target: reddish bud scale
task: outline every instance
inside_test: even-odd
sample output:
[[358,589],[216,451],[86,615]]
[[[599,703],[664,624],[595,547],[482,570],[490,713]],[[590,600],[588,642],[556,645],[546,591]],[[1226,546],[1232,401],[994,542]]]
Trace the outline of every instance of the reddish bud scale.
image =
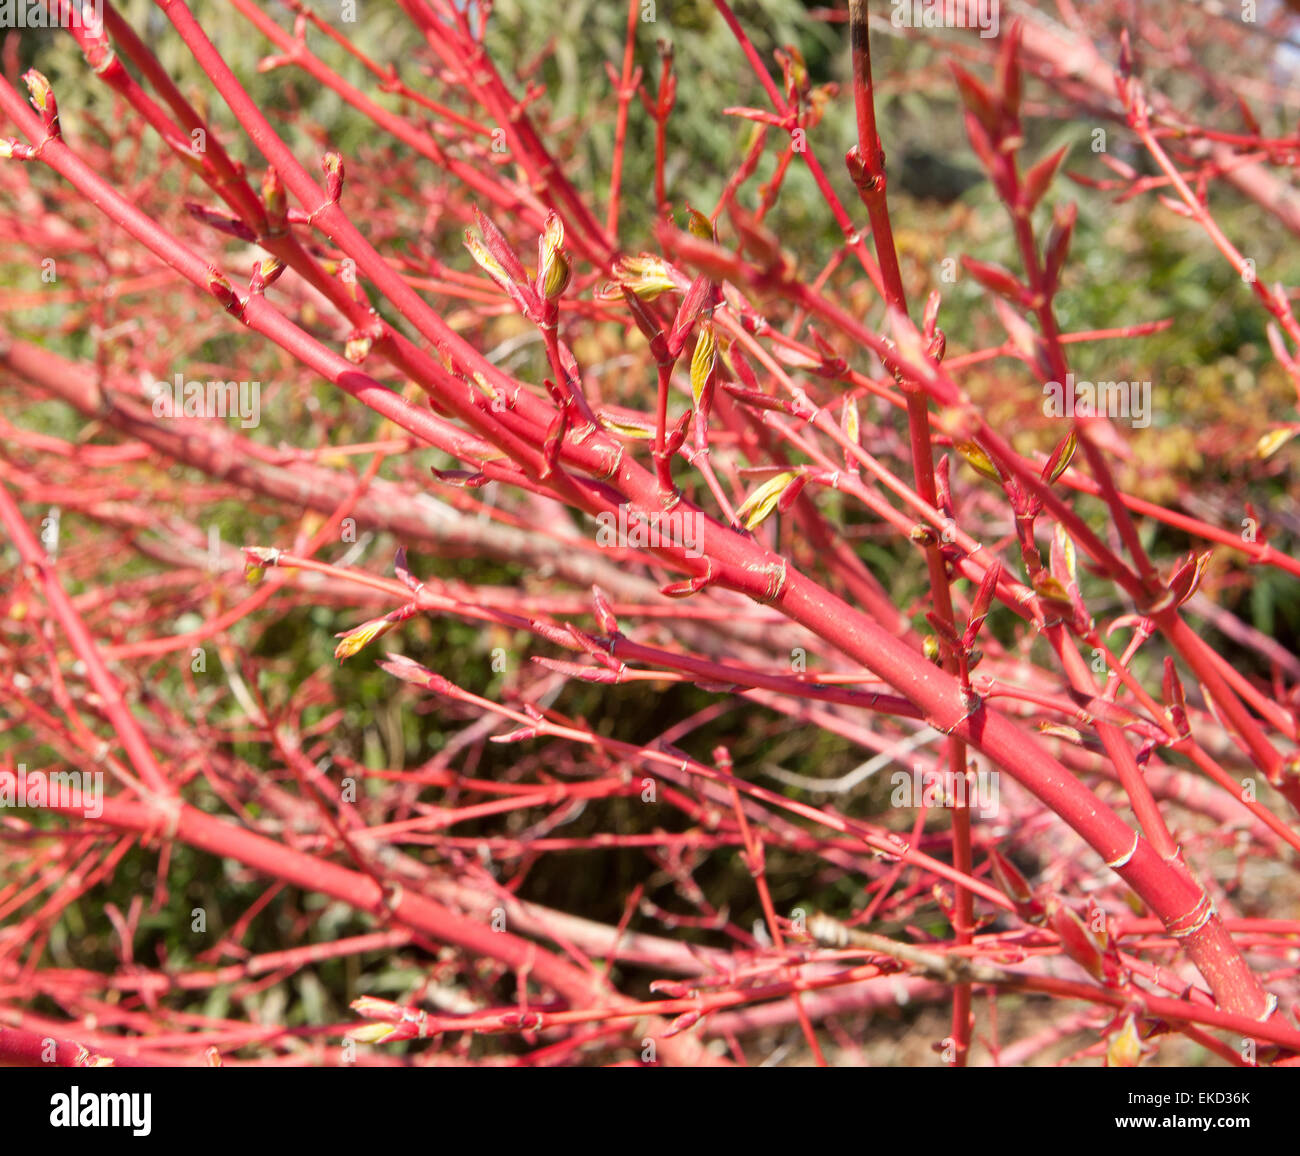
[[504,1027],[527,1032],[541,1031],[545,1023],[543,1015],[537,1012],[525,1012],[521,1013],[508,1013],[501,1016],[499,1022]]
[[827,380],[838,381],[846,379],[850,372],[848,364],[843,358],[836,357],[824,360],[810,371],[816,376]]
[[972,648],[989,611],[1003,572],[1001,564],[995,561],[985,572],[972,607],[970,619],[962,639],[962,646],[967,652]]
[[267,257],[256,265],[250,278],[250,291],[259,295],[263,294],[265,290],[279,279],[286,267],[285,263],[279,259]]
[[649,985],[649,989],[652,994],[662,995],[670,999],[678,999],[689,998],[693,989],[682,982],[662,979],[655,979]]
[[1016,20],[1001,39],[996,67],[996,80],[999,93],[1002,114],[1013,122],[1018,122],[1022,95],[1022,76],[1018,57],[1022,25]]
[[582,380],[581,369],[571,348],[562,340],[557,343],[557,349],[561,368],[565,376],[565,384],[571,396],[575,396],[580,393]]
[[539,474],[539,478],[545,479],[553,475],[557,468],[564,438],[570,426],[573,406],[566,399],[566,403],[562,405],[550,423],[543,446],[544,465]]
[[620,633],[618,621],[606,596],[599,586],[593,585],[592,590],[596,619],[602,630],[608,635],[616,635]]
[[578,643],[580,647],[594,658],[604,667],[616,671],[622,669],[622,665],[610,656],[606,648],[601,643],[572,624],[568,624],[567,628],[570,634]]
[[1043,911],[1042,905],[1037,903],[1032,890],[1026,878],[1011,861],[995,849],[990,848],[989,852],[990,864],[993,875],[999,887],[1015,905],[1018,912],[1024,919],[1028,911],[1036,909],[1036,914],[1041,918]]
[[[811,473],[800,473],[782,492],[777,502],[776,510],[780,513],[787,513],[792,507],[804,488],[813,477]],[[822,474],[816,478],[820,481],[824,479],[826,475]]]
[[444,677],[431,671],[403,655],[397,654],[389,654],[377,664],[387,673],[412,684],[449,697],[460,698],[461,694],[460,689]]
[[700,1020],[703,1013],[696,1011],[691,1011],[676,1017],[662,1034],[662,1038],[669,1038],[687,1030],[692,1027]]
[[677,359],[672,355],[658,319],[646,303],[625,286],[620,284],[619,288],[638,328],[650,343],[652,352],[658,364],[670,364]]
[[276,169],[269,166],[262,182],[262,197],[266,212],[268,226],[272,235],[284,232],[287,222],[287,195],[283,184]]
[[1026,212],[1032,212],[1049,188],[1061,163],[1068,151],[1068,146],[1064,146],[1031,167],[1024,175],[1020,192],[1019,206]]
[[1190,598],[1198,588],[1207,565],[1212,555],[1212,550],[1206,550],[1199,553],[1192,552],[1176,567],[1169,581],[1169,590],[1173,597],[1175,606],[1180,606]]
[[1172,657],[1166,656],[1164,660],[1163,691],[1166,704],[1165,715],[1174,727],[1180,739],[1190,738],[1190,728],[1183,685]]
[[1015,311],[1000,297],[993,297],[992,302],[994,309],[1007,332],[1016,353],[1025,363],[1033,368],[1046,380],[1051,380],[1053,373],[1042,340],[1025,318]]
[[702,273],[692,283],[680,306],[667,342],[670,357],[675,361],[680,355],[699,315],[711,296],[713,286],[711,280]]
[[951,460],[950,455],[944,454],[936,464],[935,477],[938,508],[949,517],[954,517],[954,507],[952,499],[950,478]]
[[729,205],[729,214],[732,224],[740,239],[742,249],[759,267],[781,279],[793,272],[792,266],[781,248],[780,240],[774,231],[763,224],[757,215],[744,209],[733,200]]
[[1010,271],[1001,266],[976,260],[963,256],[961,260],[963,267],[981,286],[1013,301],[1023,307],[1029,307],[1032,299],[1030,292]]
[[683,444],[689,430],[694,411],[688,410],[682,414],[665,440],[664,452],[666,457],[671,457],[676,454]]
[[1082,967],[1097,981],[1102,981],[1105,975],[1105,947],[1079,916],[1069,907],[1056,902],[1049,908],[1048,917],[1049,926],[1058,937],[1067,955]]
[[530,619],[529,624],[530,628],[541,637],[555,644],[571,651],[580,652],[584,649],[581,643],[576,639],[567,626],[559,626],[540,619]]
[[227,237],[236,237],[241,241],[254,242],[258,235],[237,217],[232,217],[226,213],[220,213],[187,199],[184,210],[192,217]]
[[236,317],[242,319],[244,311],[244,305],[228,280],[218,271],[210,268],[208,286],[209,290],[227,312]]
[[733,345],[728,353],[728,358],[735,375],[745,388],[756,394],[763,394],[761,387],[746,357],[737,345]]
[[743,403],[759,409],[781,412],[791,416],[795,416],[793,406],[786,400],[728,382],[723,382],[723,388],[727,393]]
[[994,146],[989,132],[975,113],[967,110],[964,119],[969,141],[977,157],[985,169],[992,175],[998,175],[1002,169],[1001,159]]
[[279,548],[244,547],[243,552],[248,562],[265,567],[278,565],[281,554]]
[[937,329],[928,344],[926,350],[926,356],[936,364],[942,363],[946,350],[946,335],[942,329]]
[[1238,108],[1249,132],[1256,136],[1262,135],[1261,126],[1244,97],[1237,93],[1236,97]]
[[414,591],[423,585],[416,580],[409,569],[406,551],[404,547],[399,547],[394,558],[394,573],[408,588]]
[[48,80],[42,73],[35,69],[29,69],[22,77],[28,88],[33,104],[41,114],[44,126],[51,138],[59,139],[61,134],[56,100]]
[[1071,202],[1063,206],[1058,205],[1053,216],[1053,222],[1044,246],[1044,266],[1049,292],[1053,292],[1059,283],[1060,274],[1068,254],[1074,226],[1077,219],[1077,204]]
[[952,63],[951,68],[958,86],[960,98],[968,111],[991,138],[997,137],[999,131],[1001,118],[998,98],[994,94],[985,84],[959,65]]
[[660,593],[667,597],[676,598],[685,598],[700,592],[711,583],[712,578],[707,574],[684,581],[670,584],[660,587]]
[[[953,893],[951,889],[937,883],[931,887],[931,893],[936,902],[950,921],[955,912],[955,902]],[[899,962],[891,958],[889,962],[896,967],[902,967]]]
[[879,196],[884,186],[883,172],[873,170],[862,156],[858,145],[854,145],[845,153],[845,164],[851,179],[863,200]]
[[932,339],[936,331],[938,314],[942,300],[940,292],[936,289],[931,291],[927,298],[923,314],[923,320],[922,333],[926,340]]
[[441,470],[435,467],[431,467],[431,472],[439,482],[461,488],[482,488],[489,480],[483,472],[464,470]]
[[1126,80],[1132,76],[1132,53],[1130,40],[1127,28],[1123,28],[1121,32],[1117,68],[1118,75]]
[[667,92],[661,99],[660,107],[663,112],[670,111],[675,98],[677,79],[674,69],[674,60],[675,54],[672,42],[668,40],[660,40],[658,46],[663,73],[661,83],[661,93]]
[[557,660],[542,656],[533,656],[531,661],[545,668],[565,676],[589,682],[611,684],[621,681],[622,675],[621,670],[612,670],[601,667],[589,667],[561,660]]
[[547,377],[544,381],[544,385],[548,393],[557,406],[563,408],[569,400],[569,398],[565,391],[554,381]]
[[942,641],[946,643],[954,653],[960,653],[964,651],[962,640],[956,633],[954,628],[948,622],[933,611],[928,611],[924,614],[926,620],[939,636]]
[[329,152],[322,159],[322,166],[326,175],[326,195],[329,202],[334,205],[340,200],[343,188],[345,172],[345,166],[341,155],[335,152]]

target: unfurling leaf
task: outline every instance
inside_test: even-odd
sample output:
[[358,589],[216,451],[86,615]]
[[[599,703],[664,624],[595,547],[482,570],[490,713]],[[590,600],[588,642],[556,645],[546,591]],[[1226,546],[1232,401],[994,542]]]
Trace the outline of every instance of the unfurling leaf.
[[1050,484],[1055,483],[1070,465],[1077,448],[1077,436],[1076,431],[1072,429],[1062,441],[1057,445],[1044,468],[1041,475]]
[[650,254],[643,254],[636,256],[621,257],[614,265],[615,282],[604,287],[596,295],[598,300],[617,301],[622,299],[621,288],[625,288],[644,301],[652,301],[665,292],[678,291],[678,287],[672,277],[667,265],[662,259]]
[[1055,577],[1045,574],[1040,574],[1034,580],[1033,585],[1036,592],[1042,600],[1061,606],[1073,609],[1073,603],[1065,586]]
[[707,384],[716,367],[717,355],[717,343],[713,323],[706,321],[701,323],[691,363],[690,377],[695,406],[699,407]]
[[364,623],[360,626],[336,636],[341,639],[335,649],[334,656],[342,662],[353,656],[375,639],[389,632],[397,623],[387,618],[380,618]]
[[653,424],[647,421],[639,421],[631,419],[615,419],[604,413],[597,414],[598,423],[605,429],[619,436],[632,439],[645,440],[654,438],[656,432]]
[[1079,746],[1084,745],[1083,733],[1076,728],[1059,723],[1043,721],[1036,725],[1039,733],[1049,737],[1057,738]]
[[560,297],[569,283],[571,271],[567,258],[562,249],[564,238],[564,229],[562,221],[556,213],[552,212],[546,218],[544,230],[539,242],[539,259],[537,281],[537,291],[545,300],[553,302]]
[[502,266],[470,229],[465,230],[465,244],[476,263],[497,283],[503,287],[510,283],[511,279]]
[[708,217],[693,208],[688,208],[688,230],[693,235],[707,241],[716,242],[717,238],[715,227]]
[[[1067,588],[1077,585],[1076,553],[1073,541],[1063,527],[1059,524],[1055,527],[1052,552],[1052,571]],[[1059,558],[1059,571],[1057,564]]]
[[1266,460],[1276,453],[1300,432],[1300,426],[1286,426],[1266,433],[1259,438],[1254,449],[1255,456],[1261,460]]
[[1136,1067],[1140,1065],[1145,1050],[1138,1028],[1136,1018],[1132,1013],[1125,1017],[1121,1027],[1109,1037],[1106,1050],[1106,1067]]
[[735,512],[746,530],[753,530],[769,517],[776,507],[786,489],[800,479],[800,474],[793,471],[782,471],[759,486]]
[[989,455],[976,443],[972,441],[962,440],[953,443],[956,450],[970,466],[983,476],[995,482],[1001,482],[1003,476]]

